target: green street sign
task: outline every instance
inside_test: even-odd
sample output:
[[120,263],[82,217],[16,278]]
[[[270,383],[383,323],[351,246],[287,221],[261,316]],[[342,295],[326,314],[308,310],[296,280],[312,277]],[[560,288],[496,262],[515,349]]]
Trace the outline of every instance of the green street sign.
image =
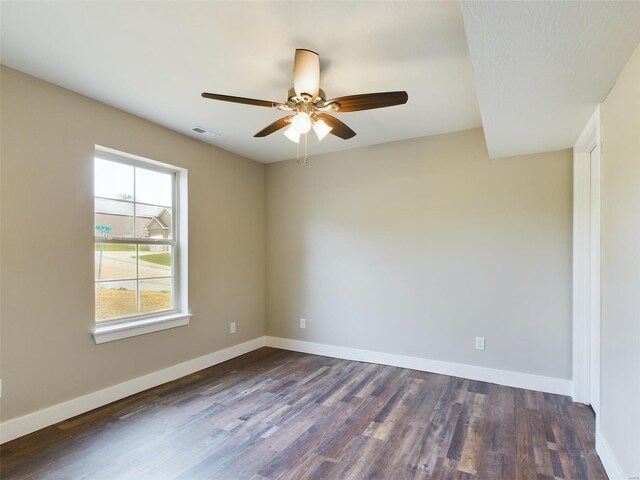
[[108,232],[112,230],[112,227],[108,226],[96,225],[95,228],[97,230],[105,232]]

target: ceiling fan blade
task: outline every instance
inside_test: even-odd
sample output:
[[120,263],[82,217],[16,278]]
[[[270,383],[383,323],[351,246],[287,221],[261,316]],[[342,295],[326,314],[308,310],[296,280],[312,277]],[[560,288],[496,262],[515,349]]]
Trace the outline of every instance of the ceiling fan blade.
[[289,115],[284,117],[277,120],[269,125],[259,132],[254,135],[254,137],[264,137],[281,129],[290,124],[291,120],[294,115]]
[[342,113],[381,108],[404,104],[408,101],[408,95],[406,91],[396,91],[390,92],[373,93],[340,97],[326,101],[325,104],[336,102],[340,105],[338,112]]
[[278,102],[273,102],[255,99],[225,95],[204,92],[200,95],[205,98],[223,101],[265,107],[271,108],[278,104]]
[[294,60],[293,73],[293,79],[294,89],[297,96],[302,98],[303,94],[309,94],[313,101],[318,96],[320,81],[320,72],[319,55],[315,52],[304,49],[296,49]]
[[326,114],[322,113],[317,115],[317,117],[321,118],[324,122],[332,128],[330,133],[343,139],[349,139],[355,136],[356,134],[353,130],[340,120],[333,116]]

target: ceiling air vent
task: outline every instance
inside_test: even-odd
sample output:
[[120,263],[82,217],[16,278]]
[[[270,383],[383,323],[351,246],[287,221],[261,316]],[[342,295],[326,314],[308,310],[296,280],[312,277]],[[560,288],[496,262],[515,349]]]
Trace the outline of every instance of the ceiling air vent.
[[192,128],[192,131],[196,132],[204,137],[213,138],[214,138],[222,136],[218,133],[211,131],[208,130],[200,126],[196,126]]

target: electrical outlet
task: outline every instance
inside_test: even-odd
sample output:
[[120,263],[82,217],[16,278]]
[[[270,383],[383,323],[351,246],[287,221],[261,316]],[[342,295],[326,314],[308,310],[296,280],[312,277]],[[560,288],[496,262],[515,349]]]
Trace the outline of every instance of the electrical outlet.
[[300,318],[300,327],[301,329],[305,329],[306,327],[306,319],[304,318]]
[[236,322],[232,322],[231,324],[230,322],[230,332],[231,334],[235,334],[236,332]]
[[485,337],[476,337],[475,340],[475,348],[478,350],[485,350]]

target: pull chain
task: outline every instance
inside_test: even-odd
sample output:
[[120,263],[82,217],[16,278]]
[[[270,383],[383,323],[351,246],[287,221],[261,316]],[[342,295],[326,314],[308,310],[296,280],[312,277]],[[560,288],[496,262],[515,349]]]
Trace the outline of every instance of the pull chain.
[[[308,151],[307,134],[304,134],[304,164],[308,163]],[[299,142],[297,143],[296,144],[296,163],[298,166],[301,162],[300,153],[300,142]]]

